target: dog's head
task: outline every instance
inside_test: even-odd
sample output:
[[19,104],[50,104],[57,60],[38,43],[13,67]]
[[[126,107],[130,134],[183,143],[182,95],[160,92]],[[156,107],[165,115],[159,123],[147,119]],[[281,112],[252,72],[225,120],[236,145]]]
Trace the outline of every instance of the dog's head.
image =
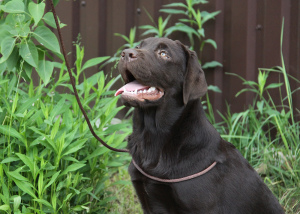
[[139,107],[154,106],[158,105],[162,102],[168,102],[168,97],[171,98],[175,96],[181,95],[182,102],[185,106],[190,100],[194,100],[199,98],[205,94],[207,90],[207,86],[203,70],[202,70],[195,52],[190,50],[179,41],[175,41],[165,38],[149,38],[144,40],[134,49],[127,49],[122,52],[118,67],[122,77],[126,84],[116,92],[116,96],[121,94],[122,99],[124,103],[132,106]]

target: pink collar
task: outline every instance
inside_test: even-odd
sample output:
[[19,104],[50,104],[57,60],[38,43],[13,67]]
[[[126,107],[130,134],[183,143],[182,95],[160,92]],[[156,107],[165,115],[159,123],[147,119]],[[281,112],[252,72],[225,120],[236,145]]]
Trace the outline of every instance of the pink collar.
[[166,183],[173,183],[185,181],[198,177],[206,173],[212,169],[216,164],[217,163],[216,161],[214,162],[208,167],[202,171],[198,173],[188,176],[176,179],[163,179],[152,176],[146,173],[137,165],[133,159],[132,158],[132,163],[133,163],[137,170],[145,176],[153,180]]

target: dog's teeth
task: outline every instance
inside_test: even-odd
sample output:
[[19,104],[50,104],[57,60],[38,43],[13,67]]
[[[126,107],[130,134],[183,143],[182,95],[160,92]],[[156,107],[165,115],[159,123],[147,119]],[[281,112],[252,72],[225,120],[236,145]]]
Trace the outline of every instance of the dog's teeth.
[[152,92],[156,90],[156,88],[154,87],[150,87],[148,90],[148,92]]
[[137,94],[137,88],[134,92],[134,94]]
[[147,90],[144,90],[143,93],[147,93]]

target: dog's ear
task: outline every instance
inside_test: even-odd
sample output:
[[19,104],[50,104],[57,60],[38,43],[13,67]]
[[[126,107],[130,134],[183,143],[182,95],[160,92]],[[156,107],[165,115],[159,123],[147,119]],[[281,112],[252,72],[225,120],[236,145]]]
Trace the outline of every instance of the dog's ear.
[[198,58],[196,52],[194,51],[189,50],[189,48],[178,41],[175,41],[181,45],[185,52],[187,62],[186,71],[183,84],[183,101],[185,106],[190,100],[194,100],[199,98],[203,96],[207,91],[207,84],[206,82],[204,73],[198,60]]

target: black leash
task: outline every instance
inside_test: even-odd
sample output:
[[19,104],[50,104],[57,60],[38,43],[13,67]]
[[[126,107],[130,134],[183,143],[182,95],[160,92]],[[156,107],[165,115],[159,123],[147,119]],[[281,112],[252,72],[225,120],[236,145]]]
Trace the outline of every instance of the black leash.
[[129,150],[125,149],[120,149],[114,148],[105,143],[101,138],[97,136],[97,135],[94,131],[89,119],[83,107],[76,89],[75,85],[75,81],[73,76],[72,75],[72,74],[68,60],[66,56],[66,53],[62,37],[61,31],[56,13],[53,2],[52,0],[49,0],[54,17],[56,24],[59,38],[62,49],[63,55],[66,63],[68,74],[69,72],[70,79],[76,99],[80,109],[83,114],[85,119],[92,134],[102,145],[111,150],[117,152],[129,152]]

